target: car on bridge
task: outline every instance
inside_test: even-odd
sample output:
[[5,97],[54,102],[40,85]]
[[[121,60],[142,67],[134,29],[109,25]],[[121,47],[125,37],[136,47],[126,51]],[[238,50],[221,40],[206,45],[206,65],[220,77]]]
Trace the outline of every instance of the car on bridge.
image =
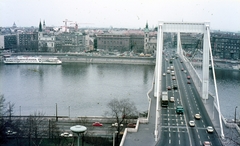
[[196,114],[194,115],[195,119],[199,120],[201,118],[200,114]]
[[174,102],[174,100],[175,102],[174,97],[170,97],[170,102]]
[[207,128],[207,132],[210,133],[212,133],[214,130],[212,126],[208,126]]
[[168,85],[167,90],[171,90],[171,86],[169,86]]
[[189,121],[189,126],[192,127],[196,126],[195,125],[195,122],[192,120]]
[[204,141],[203,144],[203,146],[211,146],[211,142],[207,141]]
[[178,88],[177,84],[173,84],[173,89],[178,89]]

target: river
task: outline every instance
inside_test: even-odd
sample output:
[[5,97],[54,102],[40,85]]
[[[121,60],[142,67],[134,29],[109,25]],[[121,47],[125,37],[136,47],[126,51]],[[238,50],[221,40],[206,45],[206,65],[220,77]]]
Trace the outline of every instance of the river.
[[148,110],[148,102],[146,94],[151,86],[153,75],[154,66],[140,65],[101,64],[69,63],[65,63],[61,65],[7,65],[1,64],[0,67],[1,85],[0,86],[1,92],[8,101],[15,104],[15,115],[27,115],[32,114],[35,112],[41,112],[46,114],[44,115],[55,115],[56,111],[56,104],[58,111],[58,115],[75,117],[80,116],[102,116],[107,109],[107,103],[113,98],[129,98],[135,103],[137,108],[140,112]]
[[[61,65],[8,65],[0,64],[0,75],[1,79],[0,84],[0,94],[4,94],[7,102],[15,103],[14,114],[17,115],[27,115],[32,114],[35,112],[40,112],[50,116],[55,115],[57,106],[58,115],[75,117],[82,116],[103,116],[105,111],[107,110],[107,103],[113,98],[129,98],[135,103],[138,110],[140,112],[146,111],[148,107],[148,102],[146,94],[151,87],[154,70],[154,66],[148,65],[132,65],[110,64],[96,64],[74,63],[65,63]],[[221,110],[223,115],[228,119],[233,119],[235,107],[239,107],[237,111],[240,111],[240,71],[216,70],[217,82],[218,86]],[[213,89],[213,83],[212,76],[210,73],[210,91]],[[239,112],[237,112],[237,117],[240,116]]]

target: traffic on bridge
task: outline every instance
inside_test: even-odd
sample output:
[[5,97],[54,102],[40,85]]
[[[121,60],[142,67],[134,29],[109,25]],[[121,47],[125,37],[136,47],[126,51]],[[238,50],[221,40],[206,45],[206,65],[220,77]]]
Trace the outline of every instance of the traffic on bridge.
[[[174,145],[172,146],[181,145],[203,145],[209,143],[213,145],[221,145],[219,139],[211,121],[205,109],[202,101],[191,80],[191,78],[182,60],[176,56],[171,54],[167,54],[163,57],[162,68],[163,75],[162,82],[162,92],[166,92],[167,90],[168,96],[167,101],[163,102],[161,97],[160,114],[160,139],[157,144],[158,146],[165,145]],[[162,93],[162,98],[164,96]]]

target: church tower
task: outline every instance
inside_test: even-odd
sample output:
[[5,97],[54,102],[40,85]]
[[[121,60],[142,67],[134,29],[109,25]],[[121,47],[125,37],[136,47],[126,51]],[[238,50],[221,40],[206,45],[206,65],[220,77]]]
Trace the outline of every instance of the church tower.
[[43,30],[45,30],[46,29],[45,20],[43,22]]
[[149,38],[149,34],[148,23],[147,21],[146,26],[144,30],[144,53],[145,55],[148,51],[148,46]]
[[42,32],[42,28],[41,19],[39,25],[39,30],[37,31]]

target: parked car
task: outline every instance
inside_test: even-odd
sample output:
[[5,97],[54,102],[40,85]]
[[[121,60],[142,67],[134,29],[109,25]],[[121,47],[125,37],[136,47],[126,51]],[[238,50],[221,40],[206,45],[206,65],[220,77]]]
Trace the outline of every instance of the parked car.
[[200,114],[195,114],[194,118],[195,117],[196,120],[197,118],[199,120],[201,118]]
[[63,133],[62,132],[60,136],[65,137],[70,137],[74,136],[70,133],[66,132]]
[[99,122],[95,122],[91,125],[94,126],[102,126],[104,125]]
[[134,123],[130,123],[126,126],[129,128],[135,128],[136,126],[136,124]]
[[6,134],[9,136],[16,135],[18,133],[16,132],[11,130],[7,130]]
[[194,127],[195,126],[195,122],[192,120],[190,120],[189,123],[190,127]]
[[[112,127],[118,127],[118,123],[114,123],[113,122]],[[121,128],[123,125],[124,124],[120,124]]]
[[210,133],[212,133],[214,130],[212,126],[208,126],[207,128],[207,132]]

